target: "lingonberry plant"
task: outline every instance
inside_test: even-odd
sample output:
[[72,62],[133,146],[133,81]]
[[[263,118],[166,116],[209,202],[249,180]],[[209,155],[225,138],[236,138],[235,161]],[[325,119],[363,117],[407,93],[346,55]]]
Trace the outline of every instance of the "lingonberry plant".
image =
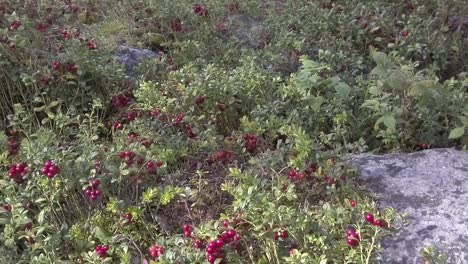
[[[387,1],[253,1],[213,0],[199,1],[40,1],[34,4],[0,0],[0,128],[6,132],[0,134],[0,263],[311,263],[375,263],[382,238],[397,229],[401,216],[391,208],[382,208],[358,183],[359,175],[342,161],[341,155],[371,150],[377,152],[416,151],[440,147],[466,148],[468,127],[465,29],[458,18],[467,9],[462,0],[452,0],[444,6],[435,0]],[[134,75],[127,77],[124,68],[114,59],[123,42],[127,46],[156,50],[158,55],[133,68]],[[423,258],[435,259],[428,250]]]

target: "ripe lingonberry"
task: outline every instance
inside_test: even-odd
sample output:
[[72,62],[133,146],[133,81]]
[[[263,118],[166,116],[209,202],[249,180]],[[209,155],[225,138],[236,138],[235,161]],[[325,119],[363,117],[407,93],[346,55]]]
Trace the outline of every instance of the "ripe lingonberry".
[[184,237],[187,238],[191,238],[192,236],[192,232],[193,230],[191,225],[187,224],[186,223],[183,227]]
[[19,150],[19,145],[17,141],[12,137],[8,139],[8,156],[13,156],[18,154]]
[[23,24],[20,21],[16,20],[14,22],[13,20],[10,24],[10,30],[16,30]]
[[92,41],[88,41],[87,44],[88,49],[93,50],[97,49],[97,45],[96,43]]
[[354,229],[351,228],[347,230],[347,244],[352,247],[356,247],[359,244],[360,238],[359,234],[357,233],[356,232]]
[[377,219],[379,220],[375,220],[372,224],[375,226],[378,226],[384,228],[388,228],[388,224],[385,220],[381,219]]
[[175,32],[181,32],[183,30],[182,23],[180,19],[173,19],[171,22],[171,29]]
[[58,71],[61,69],[61,63],[58,61],[53,61],[52,64],[52,69]]
[[95,250],[100,257],[105,257],[106,254],[109,249],[109,246],[107,245],[98,245]]
[[370,213],[367,213],[365,216],[365,221],[372,224],[374,223],[374,215]]
[[204,6],[199,4],[195,4],[192,9],[195,14],[199,16],[204,16],[208,15],[208,11]]
[[19,164],[12,164],[9,168],[9,177],[13,179],[15,182],[20,183],[24,181],[24,177],[27,173],[28,171],[27,164],[25,163],[21,163]]
[[349,200],[350,205],[351,207],[355,207],[357,204],[358,203],[354,200]]
[[43,175],[47,176],[50,179],[54,178],[56,175],[60,173],[60,169],[59,166],[54,163],[50,160],[49,160],[45,162],[43,167],[41,171]]
[[204,103],[205,101],[205,97],[203,96],[198,96],[197,98],[196,96],[195,103],[196,105],[200,105]]
[[155,244],[149,248],[150,255],[152,258],[153,259],[157,259],[162,255],[164,254],[165,250],[163,247],[156,244]]
[[255,151],[257,148],[257,138],[255,135],[251,134],[247,134],[245,135],[244,136],[244,146],[247,151],[251,153],[255,152]]

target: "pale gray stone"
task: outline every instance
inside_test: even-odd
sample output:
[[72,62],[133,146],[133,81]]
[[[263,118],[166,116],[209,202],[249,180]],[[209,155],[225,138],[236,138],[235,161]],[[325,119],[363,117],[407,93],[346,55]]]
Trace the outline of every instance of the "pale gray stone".
[[160,54],[148,49],[142,49],[125,45],[121,45],[118,49],[115,55],[117,61],[125,66],[126,75],[130,77],[135,77],[136,73],[136,67],[143,61],[156,58],[160,56]]
[[382,244],[384,250],[379,258],[380,263],[404,263],[408,264],[417,263],[422,263],[421,253],[424,247],[434,245],[449,256],[448,263],[468,263],[468,153],[451,149],[434,149],[408,154],[398,154],[376,155],[364,154],[347,157],[347,162],[357,166],[361,173],[361,177],[367,184],[370,190],[377,194],[380,206],[385,207],[393,207],[401,213],[408,212],[408,225],[401,228],[392,236],[385,238]]

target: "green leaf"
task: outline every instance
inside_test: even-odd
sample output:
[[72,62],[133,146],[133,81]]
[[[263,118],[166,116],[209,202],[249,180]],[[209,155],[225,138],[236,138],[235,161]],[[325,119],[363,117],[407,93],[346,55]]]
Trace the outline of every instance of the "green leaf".
[[96,237],[100,240],[100,242],[104,243],[109,244],[112,242],[112,233],[108,232],[110,231],[105,230],[100,227],[95,227],[94,229],[94,233]]
[[335,85],[335,90],[338,95],[343,98],[348,98],[351,91],[351,87],[348,84],[341,82],[336,86]]
[[465,128],[463,127],[459,127],[455,128],[451,130],[449,135],[449,139],[456,139],[462,137],[465,133]]
[[392,115],[387,115],[383,116],[377,120],[376,124],[383,122],[386,127],[391,130],[394,131],[396,130],[396,120],[394,116]]

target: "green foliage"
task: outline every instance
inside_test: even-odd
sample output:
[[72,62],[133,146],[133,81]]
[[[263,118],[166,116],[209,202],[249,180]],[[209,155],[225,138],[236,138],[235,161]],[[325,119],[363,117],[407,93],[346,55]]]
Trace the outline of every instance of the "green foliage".
[[[340,155],[370,151],[382,152],[411,151],[433,147],[467,148],[468,106],[464,35],[447,23],[449,17],[467,10],[463,1],[395,1],[265,1],[203,1],[208,14],[204,16],[195,15],[191,1],[76,1],[67,5],[51,0],[34,5],[25,0],[6,4],[0,0],[0,118],[8,119],[6,132],[0,134],[0,263],[207,263],[205,246],[231,228],[240,237],[222,248],[226,256],[213,263],[375,263],[382,237],[391,234],[402,217],[391,208],[378,208],[375,199],[358,184],[356,172],[340,161]],[[138,80],[124,80],[123,67],[114,62],[113,52],[122,40],[139,47],[162,50],[160,58],[140,63]],[[372,225],[364,221],[364,215],[369,212],[386,221],[388,228]],[[345,234],[350,227],[360,234],[359,243],[350,246]],[[49,176],[42,170],[48,160],[59,166],[60,172]],[[436,263],[444,259],[431,249],[422,252],[425,259]],[[9,169],[24,162],[28,171],[18,177]],[[188,238],[181,229],[187,223],[193,228]],[[96,250],[98,245],[109,245],[108,251],[103,255]],[[164,252],[155,257],[149,248],[162,247]],[[53,61],[61,61],[61,66],[53,69]],[[274,239],[285,230],[288,236]],[[197,239],[203,248],[193,248]],[[258,38],[258,45],[247,44]],[[41,24],[48,25],[42,33]]]

